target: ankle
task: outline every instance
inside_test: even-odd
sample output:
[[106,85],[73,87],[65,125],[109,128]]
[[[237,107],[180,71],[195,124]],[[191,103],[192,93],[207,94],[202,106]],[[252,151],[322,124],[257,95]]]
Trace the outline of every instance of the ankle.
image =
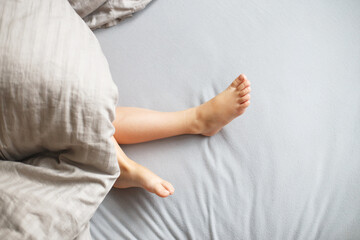
[[123,172],[131,172],[133,167],[132,165],[134,165],[130,163],[133,161],[126,156],[121,155],[123,154],[119,154],[117,151],[117,161],[120,168],[120,171]]
[[202,126],[200,119],[201,119],[201,114],[198,105],[198,107],[191,108],[186,110],[186,121],[188,128],[188,133],[191,134],[201,134],[201,130],[202,130],[201,126]]

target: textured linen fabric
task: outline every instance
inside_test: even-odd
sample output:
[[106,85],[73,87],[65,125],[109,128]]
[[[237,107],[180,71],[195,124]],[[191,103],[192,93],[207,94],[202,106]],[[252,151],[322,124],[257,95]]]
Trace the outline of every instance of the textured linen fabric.
[[89,1],[79,0],[69,0],[69,2],[74,9],[79,15],[81,18],[85,17],[93,12],[106,2],[108,0],[93,0]]
[[360,240],[360,30],[360,0],[332,1],[327,0],[311,1],[278,1],[258,0],[242,1],[194,0],[172,1],[153,1],[142,13],[112,28],[95,32],[108,60],[114,81],[119,87],[119,105],[147,108],[162,111],[177,111],[198,105],[222,91],[239,73],[245,73],[252,84],[251,105],[244,115],[232,122],[214,137],[182,136],[135,145],[122,145],[125,153],[173,184],[176,190],[170,198],[162,199],[141,189],[111,190],[92,218],[91,231],[94,239],[137,239],[302,240]]
[[12,1],[0,1],[0,150],[1,154],[0,169],[0,239],[85,239],[89,238],[89,220],[119,175],[119,170],[111,137],[114,132],[112,122],[115,116],[115,110],[118,94],[117,88],[112,80],[107,62],[95,36],[66,0],[56,0]]
[[146,5],[152,0],[95,0],[91,1],[77,0],[68,0],[72,6],[88,25],[91,29],[104,28],[110,27],[115,25],[124,19],[132,16],[132,14],[146,7]]

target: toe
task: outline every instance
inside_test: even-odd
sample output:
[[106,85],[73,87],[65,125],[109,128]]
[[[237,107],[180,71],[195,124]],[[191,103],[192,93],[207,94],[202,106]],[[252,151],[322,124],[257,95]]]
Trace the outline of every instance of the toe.
[[250,100],[247,101],[241,104],[241,107],[246,108],[250,105]]
[[170,193],[171,196],[173,194],[175,190],[171,183],[170,183],[166,181],[162,182],[162,186]]
[[241,74],[232,82],[231,87],[237,88],[238,86],[246,80],[246,76],[243,74]]
[[154,190],[155,194],[156,194],[161,197],[166,197],[170,195],[170,192],[167,190],[166,189],[161,183],[158,183],[155,187],[154,189],[155,191]]
[[240,91],[240,92],[239,96],[242,97],[249,93],[250,93],[251,89],[251,88],[249,85],[248,87]]
[[246,94],[246,95],[240,98],[239,102],[240,104],[244,103],[249,100],[250,100],[250,94]]
[[241,91],[242,90],[250,86],[250,80],[249,82],[246,78],[246,80],[242,82],[242,83],[238,85],[237,89]]
[[245,74],[240,74],[238,78],[239,78],[241,82],[246,81],[247,80],[247,76],[246,78]]

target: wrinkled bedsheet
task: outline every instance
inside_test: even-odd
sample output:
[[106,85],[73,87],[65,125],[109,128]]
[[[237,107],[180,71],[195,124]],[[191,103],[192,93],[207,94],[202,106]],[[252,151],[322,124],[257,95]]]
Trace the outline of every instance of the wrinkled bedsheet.
[[108,59],[113,78],[119,88],[119,105],[141,107],[162,111],[173,111],[195,106],[209,99],[224,89],[239,73],[245,73],[252,83],[251,105],[244,115],[231,123],[214,137],[183,136],[135,145],[122,145],[124,151],[133,159],[149,168],[174,185],[176,193],[167,199],[161,199],[141,189],[111,190],[91,220],[91,232],[94,239],[242,239],[355,240],[360,239],[360,13],[360,0],[335,1],[270,1],[262,0],[238,1],[197,0],[171,1],[161,0],[150,3],[146,9],[112,28],[95,32]]
[[66,0],[54,0],[14,1],[0,1],[0,239],[90,239],[89,220],[119,175],[114,147],[111,138],[114,132],[113,122],[115,115],[115,108],[118,97],[117,87],[112,80],[108,65],[97,40],[92,32]]

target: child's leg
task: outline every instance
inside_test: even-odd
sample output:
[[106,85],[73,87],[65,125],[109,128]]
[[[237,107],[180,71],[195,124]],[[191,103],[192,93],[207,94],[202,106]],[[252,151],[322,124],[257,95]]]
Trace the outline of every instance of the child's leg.
[[113,138],[117,154],[117,159],[122,173],[113,186],[118,188],[141,187],[162,197],[170,196],[174,191],[173,185],[156,175],[146,168],[140,165],[128,158],[117,143],[135,143],[142,142],[183,134],[201,134],[206,136],[210,136],[216,133],[225,125],[238,116],[242,114],[249,105],[250,93],[250,84],[244,75],[240,75],[227,89],[209,101],[197,107],[178,112],[166,113],[136,108],[117,108],[116,117],[114,124],[116,131]]
[[250,84],[244,75],[240,75],[227,89],[209,101],[197,107],[188,109],[183,111],[173,112],[159,112],[146,109],[127,107],[118,107],[116,110],[116,118],[113,123],[116,130],[114,136],[119,144],[129,144],[143,142],[184,134],[200,134],[208,136],[214,135],[217,132],[225,125],[244,112],[249,105],[250,93]]
[[162,197],[166,197],[173,194],[174,190],[173,186],[168,182],[162,179],[148,169],[141,165],[128,158],[122,150],[114,138],[112,137],[115,147],[116,151],[117,159],[121,172],[119,178],[115,181],[114,187],[119,188],[140,187],[145,189],[150,192],[154,193]]
[[116,118],[113,124],[116,130],[114,135],[119,144],[128,144],[144,142],[183,134],[191,134],[193,131],[193,127],[191,126],[192,120],[195,114],[195,108],[188,109],[183,111],[175,112],[159,112],[146,109],[129,107],[117,107],[116,112]]

